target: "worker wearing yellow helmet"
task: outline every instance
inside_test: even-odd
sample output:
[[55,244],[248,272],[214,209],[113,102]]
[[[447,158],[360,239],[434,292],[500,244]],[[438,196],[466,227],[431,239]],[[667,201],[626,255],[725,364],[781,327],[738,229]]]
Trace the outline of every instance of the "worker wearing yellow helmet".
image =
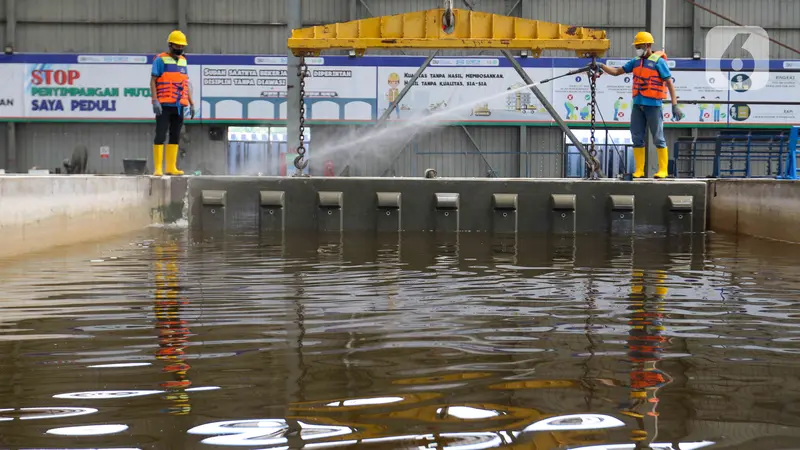
[[[400,77],[398,73],[393,72],[389,75],[388,79],[388,83],[390,87],[384,96],[390,105],[399,97],[399,93]],[[400,117],[400,107],[398,104],[395,110],[396,119]]]
[[163,52],[155,57],[152,65],[150,85],[153,109],[156,116],[156,127],[153,151],[154,163],[154,176],[160,176],[164,174],[162,167],[164,160],[164,144],[169,130],[169,138],[166,148],[166,174],[171,175],[182,175],[183,171],[177,168],[178,145],[185,114],[187,110],[192,120],[195,115],[194,103],[189,88],[188,63],[184,55],[184,49],[188,45],[185,33],[175,29],[168,37],[169,52]]
[[672,113],[678,121],[684,115],[679,109],[670,70],[667,64],[667,55],[662,51],[652,52],[652,46],[655,40],[649,32],[638,32],[632,44],[636,48],[637,57],[628,62],[622,67],[609,67],[604,64],[599,65],[602,70],[610,75],[633,74],[633,106],[630,121],[630,128],[634,149],[636,168],[632,178],[644,177],[645,149],[644,139],[649,128],[657,148],[659,169],[654,178],[666,178],[668,174],[668,151],[663,129],[663,116],[662,105],[668,90],[671,98]]

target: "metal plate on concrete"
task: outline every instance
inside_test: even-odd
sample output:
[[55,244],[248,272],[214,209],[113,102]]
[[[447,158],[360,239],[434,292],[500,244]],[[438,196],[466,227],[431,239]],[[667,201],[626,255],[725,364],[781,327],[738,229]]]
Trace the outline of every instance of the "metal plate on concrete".
[[259,228],[261,232],[283,231],[285,227],[284,215],[285,195],[285,191],[259,191],[260,206],[259,221]]
[[341,191],[320,191],[318,194],[319,209],[317,219],[319,232],[339,232],[343,231],[342,225],[343,221],[343,195]]
[[436,206],[435,215],[435,228],[436,232],[456,232],[460,231],[459,214],[459,203],[460,195],[457,193],[435,193]]
[[678,196],[674,195],[668,197],[668,219],[667,230],[669,234],[675,234],[692,233],[694,224],[693,217],[693,200],[692,196]]
[[634,233],[634,219],[635,195],[609,195],[609,215],[610,227],[609,232],[613,235],[628,235]]
[[573,194],[552,194],[551,197],[552,210],[549,214],[550,220],[550,227],[549,231],[554,234],[574,234],[576,231],[576,220],[577,216],[576,205],[576,196]]
[[402,194],[399,192],[376,192],[377,206],[376,231],[381,232],[397,232],[401,231],[402,224],[401,207],[401,202]]
[[496,235],[517,233],[517,204],[518,194],[499,194],[495,193],[493,196],[493,212],[492,210],[493,222],[492,230]]
[[226,229],[226,198],[227,200],[226,190],[219,189],[213,190],[201,190],[200,195],[202,206],[202,216],[201,221],[204,230],[213,230],[220,231]]

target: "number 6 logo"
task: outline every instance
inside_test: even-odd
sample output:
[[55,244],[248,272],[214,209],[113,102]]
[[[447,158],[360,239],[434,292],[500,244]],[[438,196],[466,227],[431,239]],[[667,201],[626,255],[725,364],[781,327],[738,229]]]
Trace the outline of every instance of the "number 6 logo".
[[[721,60],[726,53],[735,56],[731,63],[731,69],[735,72],[743,72],[750,76],[752,83],[750,90],[760,89],[766,86],[769,78],[769,55],[770,43],[768,34],[763,28],[752,26],[717,26],[709,30],[705,42],[706,69],[705,74],[708,85],[718,90],[727,90],[728,74],[721,69]],[[745,36],[744,43],[740,46],[734,43],[739,36]],[[752,68],[743,69],[745,60],[752,60]]]

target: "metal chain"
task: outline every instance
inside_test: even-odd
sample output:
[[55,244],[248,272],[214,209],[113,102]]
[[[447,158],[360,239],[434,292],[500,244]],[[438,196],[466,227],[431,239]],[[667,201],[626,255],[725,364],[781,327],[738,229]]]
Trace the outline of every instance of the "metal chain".
[[299,145],[296,150],[298,155],[294,161],[295,168],[297,168],[296,175],[300,175],[307,166],[309,161],[303,159],[306,151],[304,144],[304,139],[305,101],[305,79],[307,71],[307,66],[305,60],[305,55],[300,56],[298,67],[298,73],[300,89],[299,94]]
[[597,66],[593,57],[591,67],[588,74],[590,83],[590,134],[589,153],[591,160],[587,162],[590,179],[599,179],[599,172],[600,164],[596,157],[597,153],[595,146],[595,127],[596,105],[596,74]]

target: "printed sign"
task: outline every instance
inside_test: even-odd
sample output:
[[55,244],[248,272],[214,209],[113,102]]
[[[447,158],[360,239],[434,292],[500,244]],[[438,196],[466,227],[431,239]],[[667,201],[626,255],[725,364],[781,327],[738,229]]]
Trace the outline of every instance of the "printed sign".
[[23,71],[19,70],[21,65],[15,64],[0,64],[0,79],[4,80],[0,84],[0,118],[20,118],[24,117],[23,95],[22,91],[23,87]]
[[[149,82],[153,55],[46,55],[10,55],[0,60],[0,119],[153,121]],[[436,57],[389,116],[387,120],[411,120],[423,116],[432,121],[455,124],[556,124],[535,94],[505,59],[490,57]],[[723,60],[710,79],[703,60],[673,59],[670,63],[676,95],[687,103],[679,105],[684,114],[681,124],[722,126],[732,124],[743,126],[784,125],[800,122],[800,63],[793,61],[771,61],[765,83],[753,84],[753,71]],[[212,120],[231,123],[246,121],[277,125],[287,120],[287,71],[286,56],[188,55],[190,88],[196,107],[195,121]],[[370,56],[358,58],[332,56],[307,59],[305,86],[305,118],[312,123],[374,122],[383,115],[414,75],[425,58],[401,56]],[[538,85],[537,89],[553,106],[561,118],[572,124],[591,121],[591,94],[586,72]],[[614,77],[603,73],[597,80],[595,122],[624,125],[630,121],[632,74]],[[572,58],[523,58],[518,61],[534,81],[558,76],[586,65],[586,61]],[[677,124],[668,103],[663,110],[666,125]],[[786,102],[782,105],[755,105],[756,101]],[[622,66],[626,60],[608,60],[609,66]]]
[[[22,111],[17,110],[18,115],[27,118],[122,119],[137,119],[152,118],[151,96],[149,83],[151,64],[95,64],[16,64],[0,65],[3,70],[13,66],[19,74],[18,95],[16,99],[22,107]],[[199,67],[190,68],[190,92],[193,92],[194,81],[199,79]]]
[[[401,119],[424,115],[435,121],[469,122],[513,122],[527,120],[549,121],[550,117],[514,69],[509,67],[497,67],[499,62],[496,58],[493,65],[490,60],[483,59],[475,66],[450,65],[443,63],[434,64],[423,72],[397,107],[392,112],[388,118]],[[379,116],[383,114],[412,78],[418,67],[378,67],[378,104]],[[527,69],[528,74],[535,80],[551,76],[552,69]]]
[[[202,70],[202,97],[204,117],[216,119],[233,119],[286,120],[287,70],[285,65],[261,66],[231,66],[203,65]],[[309,65],[305,81],[306,120],[351,120],[368,121],[375,117],[376,106],[375,95],[375,67],[344,67]]]

